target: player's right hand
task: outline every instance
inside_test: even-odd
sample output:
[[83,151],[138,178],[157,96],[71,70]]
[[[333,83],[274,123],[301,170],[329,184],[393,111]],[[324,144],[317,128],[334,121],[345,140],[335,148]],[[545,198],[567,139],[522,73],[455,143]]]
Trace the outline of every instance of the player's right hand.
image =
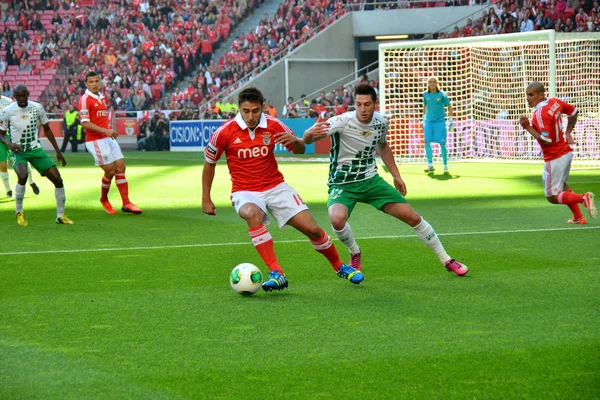
[[520,118],[520,125],[525,129],[529,128],[530,124],[529,118],[527,116],[523,115]]
[[216,208],[214,204],[211,200],[203,200],[202,203],[202,212],[208,215],[216,215]]
[[307,144],[313,143],[315,141],[326,137],[328,132],[329,132],[330,126],[326,118],[318,117],[315,124],[305,131],[304,135],[304,139]]
[[112,130],[108,130],[108,133],[106,133],[106,136],[112,138],[112,139],[116,139],[118,135],[116,131]]
[[15,153],[20,153],[22,150],[21,146],[19,144],[11,143],[9,146],[10,150]]

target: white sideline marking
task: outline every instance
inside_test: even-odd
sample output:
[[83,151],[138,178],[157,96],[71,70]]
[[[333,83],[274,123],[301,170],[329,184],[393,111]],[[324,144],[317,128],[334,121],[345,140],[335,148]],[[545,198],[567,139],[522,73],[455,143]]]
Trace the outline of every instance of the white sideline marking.
[[[242,242],[216,243],[193,244],[152,246],[122,247],[118,248],[102,248],[86,249],[30,251],[16,252],[1,252],[0,256],[11,255],[27,255],[46,254],[69,253],[96,252],[122,251],[139,250],[153,250],[183,248],[214,247],[227,246],[250,245],[250,240]],[[438,234],[438,236],[486,235],[513,233],[548,232],[553,231],[580,230],[585,230],[600,229],[600,226],[589,226],[587,227],[575,227],[532,229],[510,230],[487,231],[475,232],[459,232]],[[359,240],[412,238],[417,237],[413,234],[406,235],[374,236],[356,238]],[[277,243],[292,243],[305,242],[307,239],[299,239],[295,240],[278,240]]]

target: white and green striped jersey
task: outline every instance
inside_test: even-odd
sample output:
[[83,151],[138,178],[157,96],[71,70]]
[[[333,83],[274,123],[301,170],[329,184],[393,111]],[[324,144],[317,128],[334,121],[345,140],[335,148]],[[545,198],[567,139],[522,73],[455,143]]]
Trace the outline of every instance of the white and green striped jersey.
[[13,102],[0,111],[0,130],[5,131],[10,131],[10,141],[20,145],[23,152],[34,150],[42,147],[39,138],[39,132],[40,126],[49,122],[45,111],[42,105],[36,102],[28,101],[27,106],[22,108],[18,106],[17,102]]
[[330,167],[328,185],[353,183],[366,180],[376,175],[377,171],[375,157],[377,145],[385,143],[389,126],[389,122],[382,114],[375,112],[370,123],[366,124],[360,123],[356,118],[354,110],[329,119],[330,129],[327,135],[331,137],[332,145],[330,152]]

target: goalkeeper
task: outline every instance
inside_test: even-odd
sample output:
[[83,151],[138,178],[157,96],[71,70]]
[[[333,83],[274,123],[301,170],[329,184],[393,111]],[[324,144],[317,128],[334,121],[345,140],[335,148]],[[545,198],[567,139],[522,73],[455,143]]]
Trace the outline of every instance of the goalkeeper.
[[429,77],[427,85],[427,89],[423,94],[423,124],[425,148],[428,164],[424,171],[429,172],[434,171],[432,150],[431,143],[438,143],[440,147],[445,173],[449,173],[447,162],[448,158],[446,144],[447,139],[446,116],[446,112],[445,108],[448,107],[448,129],[452,129],[453,125],[453,109],[449,99],[445,92],[440,90],[438,81],[436,77]]

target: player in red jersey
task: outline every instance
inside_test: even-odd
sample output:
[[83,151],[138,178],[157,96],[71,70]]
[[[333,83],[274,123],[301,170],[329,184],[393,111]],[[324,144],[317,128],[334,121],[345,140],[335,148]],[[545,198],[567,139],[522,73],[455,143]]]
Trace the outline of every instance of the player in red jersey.
[[285,182],[274,155],[275,145],[279,143],[293,153],[304,153],[305,145],[302,139],[295,136],[291,130],[276,118],[263,114],[264,98],[261,92],[255,88],[246,88],[238,95],[239,113],[214,132],[204,152],[205,160],[202,177],[202,211],[209,215],[216,215],[216,209],[211,197],[211,189],[215,174],[216,161],[225,153],[232,183],[231,201],[238,215],[246,221],[253,245],[271,272],[269,278],[262,284],[264,291],[279,290],[288,287],[288,281],[275,255],[272,237],[266,227],[270,221],[267,211],[274,217],[280,228],[289,225],[306,235],[315,249],[326,257],[339,277],[350,280],[354,284],[359,284],[363,279],[362,273],[342,262],[330,237],[316,222],[297,192]]
[[[533,82],[526,88],[526,94],[528,105],[534,108],[531,124],[528,116],[521,116],[520,121],[521,126],[537,139],[541,147],[545,163],[543,176],[545,195],[550,203],[567,205],[573,213],[573,218],[566,222],[573,224],[587,224],[579,208],[579,203],[583,204],[587,209],[591,218],[596,218],[599,213],[594,203],[594,194],[590,192],[583,194],[576,194],[566,182],[569,176],[573,154],[570,144],[575,144],[571,134],[577,121],[578,112],[576,107],[556,98],[546,98],[544,85],[538,82]],[[567,115],[568,124],[563,134],[561,123],[561,114]]]
[[100,201],[105,210],[111,215],[116,214],[116,210],[112,207],[108,199],[108,194],[111,184],[112,178],[116,177],[115,181],[122,199],[122,211],[140,215],[143,211],[130,201],[128,195],[128,182],[125,176],[125,163],[123,154],[116,140],[118,134],[109,125],[107,109],[104,96],[100,92],[100,77],[96,72],[91,71],[86,74],[85,83],[87,89],[80,99],[78,107],[82,126],[86,131],[86,149],[93,157],[96,165],[101,167],[104,171],[101,186],[101,196]]

